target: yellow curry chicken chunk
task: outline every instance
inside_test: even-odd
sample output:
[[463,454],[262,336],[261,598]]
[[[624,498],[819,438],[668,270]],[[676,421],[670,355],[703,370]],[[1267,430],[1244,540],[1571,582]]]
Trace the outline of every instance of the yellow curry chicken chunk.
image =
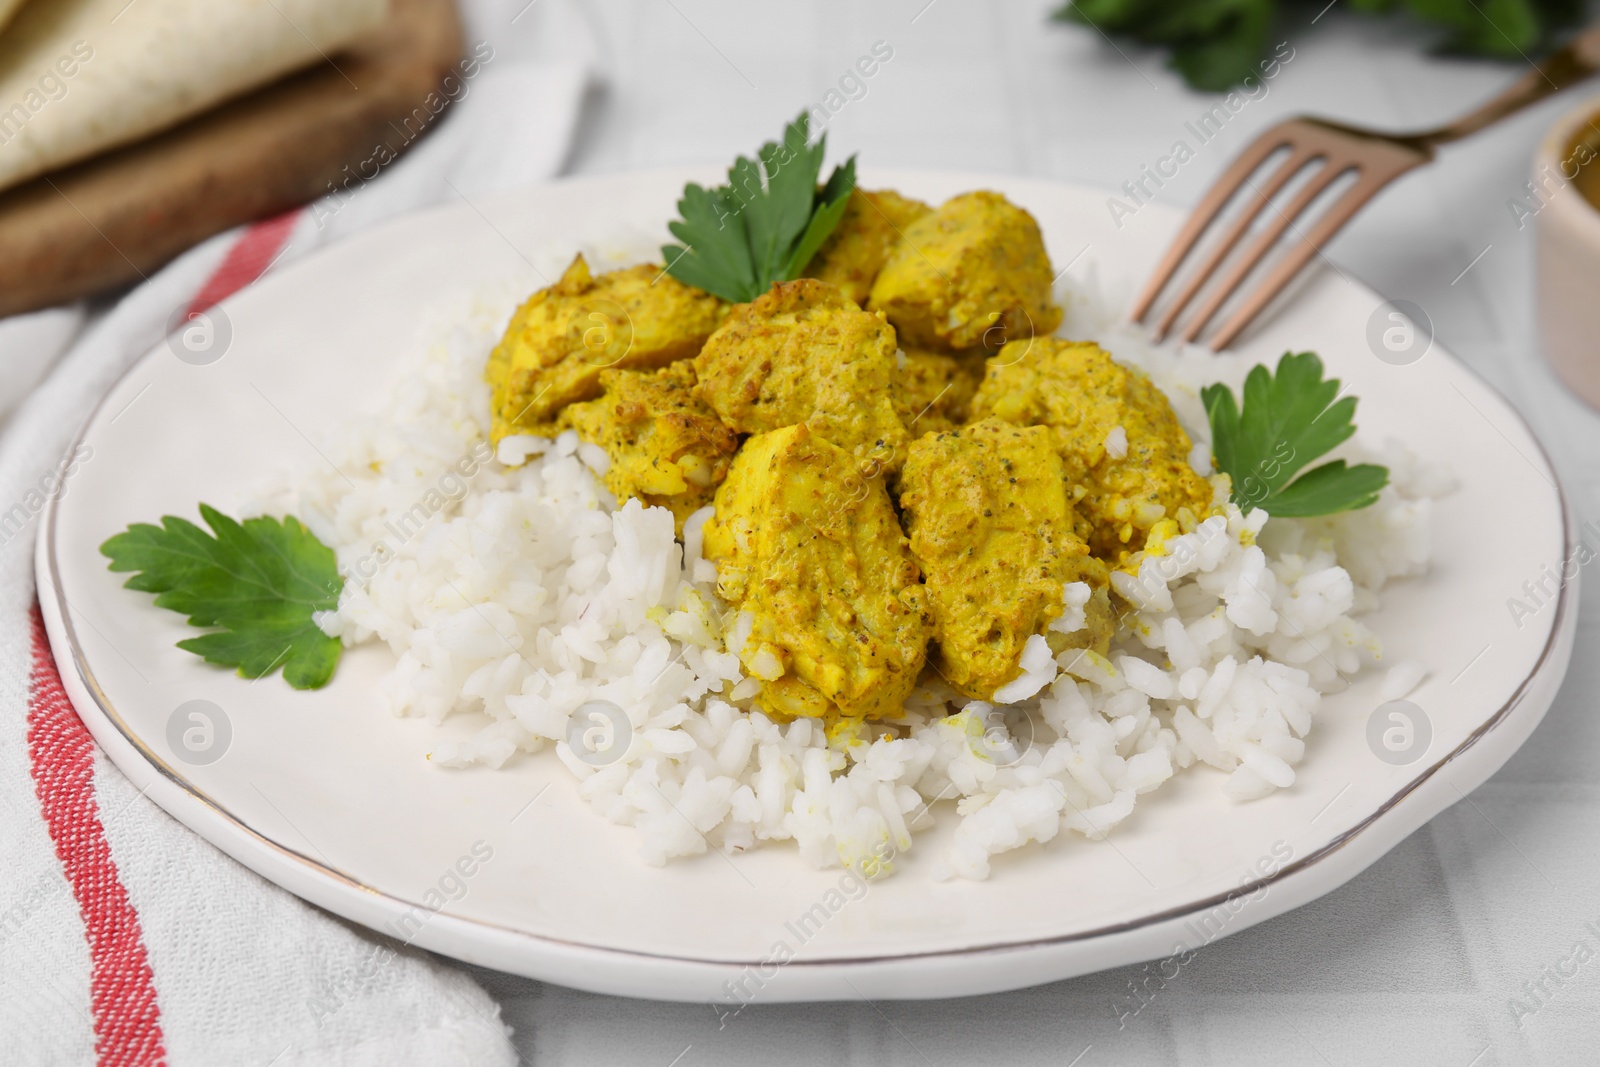
[[[1109,599],[1109,572],[1074,531],[1074,513],[1067,497],[1063,466],[1045,427],[1018,427],[997,419],[987,419],[957,431],[924,435],[913,443],[901,476],[901,505],[905,513],[912,555],[924,572],[935,623],[936,667],[948,684],[967,696],[985,700],[1017,676],[1023,648],[1030,635],[1045,634],[1054,651],[1086,647],[1105,654],[1116,626]],[[1071,633],[1051,631],[1051,622],[1064,614],[1064,587],[1073,582],[1087,583],[1092,594],[1084,610],[1088,626]]]
[[779,283],[749,304],[736,306],[725,322],[707,341],[694,362],[699,381],[695,391],[734,431],[760,434],[801,423],[853,455],[871,471],[898,469],[908,437],[891,399],[896,347],[894,330],[879,316],[863,311],[835,287],[811,278]]
[[981,191],[957,196],[911,224],[873,284],[868,308],[882,311],[897,330],[902,344],[952,350],[982,347],[994,350],[1010,340],[1051,334],[1060,324],[1062,312],[1051,300],[1054,274],[1034,217],[995,192]]
[[927,433],[955,429],[966,421],[968,408],[983,374],[982,353],[975,356],[951,355],[910,348],[899,355],[892,399],[896,410],[909,433],[914,437]]
[[970,408],[974,420],[993,416],[1018,425],[1046,425],[1064,465],[1066,479],[1085,527],[1081,529],[1096,555],[1115,566],[1143,547],[1149,530],[1164,517],[1183,525],[1185,509],[1191,521],[1205,518],[1212,510],[1213,487],[1188,465],[1191,443],[1164,395],[1143,373],[1118,363],[1096,344],[1044,337],[1011,343],[993,358]]
[[933,210],[929,205],[900,195],[892,190],[866,191],[856,189],[851,192],[844,214],[837,226],[808,265],[807,275],[834,285],[855,303],[862,305],[866,303],[874,281],[887,262],[902,233],[916,220]]
[[691,392],[696,380],[691,361],[681,361],[653,371],[608,370],[599,375],[603,393],[598,399],[572,404],[561,413],[560,424],[574,428],[580,437],[604,448],[611,460],[604,482],[618,500],[637,498],[647,506],[664,506],[673,511],[680,536],[687,515],[711,503],[717,485],[724,479],[738,445],[738,436]]
[[655,368],[695,355],[726,314],[726,305],[712,295],[686,285],[650,264],[594,275],[580,254],[554,286],[536,292],[518,309],[488,361],[486,376],[492,387],[492,442],[515,433],[553,434],[558,413],[570,403],[592,399],[601,392],[600,375],[607,368]]
[[705,555],[718,565],[718,592],[730,605],[749,613],[755,622],[739,656],[747,672],[761,681],[760,706],[773,715],[831,719],[897,716],[924,663],[931,627],[925,589],[881,477],[862,476],[853,455],[799,424],[749,438],[716,494],[715,511],[704,530]]

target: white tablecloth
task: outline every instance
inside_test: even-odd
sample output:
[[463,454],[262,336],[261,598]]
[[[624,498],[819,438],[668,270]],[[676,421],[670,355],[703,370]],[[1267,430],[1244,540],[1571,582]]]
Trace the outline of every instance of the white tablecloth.
[[[1355,881],[1314,904],[1212,945],[1120,1032],[1115,1009],[1139,967],[970,1001],[752,1006],[721,1031],[710,1008],[606,998],[475,970],[501,1003],[528,1063],[697,1067],[709,1064],[1078,1064],[1443,1064],[1600,1063],[1600,935],[1600,835],[1600,596],[1588,597],[1571,674],[1542,727],[1493,780],[1447,811]],[[588,114],[570,170],[596,174],[687,161],[723,161],[769,137],[804,104],[817,103],[877,40],[894,54],[828,125],[832,158],[859,150],[866,165],[942,167],[1012,173],[1116,187],[1156,160],[1215,99],[1188,92],[1155,54],[1122,44],[1121,54],[1089,29],[1046,22],[1054,0],[905,0],[893,3],[750,4],[747,0],[602,0],[585,4],[584,22],[608,84]],[[1578,90],[1450,150],[1377,201],[1328,251],[1344,269],[1390,297],[1413,300],[1429,313],[1440,341],[1501,389],[1533,422],[1554,457],[1581,522],[1600,516],[1600,417],[1563,392],[1539,357],[1532,300],[1532,229],[1519,231],[1506,202],[1526,179],[1535,143],[1584,90]],[[1294,51],[1265,98],[1251,102],[1158,194],[1164,203],[1191,205],[1248,138],[1285,115],[1304,111],[1395,128],[1422,127],[1462,112],[1522,72],[1518,65],[1424,59],[1416,31],[1333,9],[1308,29],[1314,11],[1294,6],[1301,24],[1281,35]],[[540,0],[523,17],[549,27],[536,46],[558,55],[578,30],[562,0]],[[1516,1025],[1511,1000],[1543,980],[1542,1007]],[[1598,960],[1568,964],[1580,940]]]

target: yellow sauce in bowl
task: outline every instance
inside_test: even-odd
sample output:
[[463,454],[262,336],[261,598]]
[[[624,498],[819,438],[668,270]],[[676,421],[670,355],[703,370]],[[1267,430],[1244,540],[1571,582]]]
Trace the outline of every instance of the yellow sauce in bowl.
[[1582,196],[1592,205],[1600,210],[1600,113],[1596,113],[1573,142],[1566,157],[1579,166],[1577,174],[1573,181]]

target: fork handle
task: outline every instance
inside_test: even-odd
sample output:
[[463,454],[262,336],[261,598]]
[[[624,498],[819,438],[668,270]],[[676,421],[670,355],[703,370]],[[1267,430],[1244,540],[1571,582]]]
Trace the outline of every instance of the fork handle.
[[1534,104],[1600,72],[1600,24],[1586,30],[1565,47],[1548,57],[1501,94],[1483,106],[1453,123],[1434,129],[1407,136],[1405,140],[1430,148],[1460,140],[1514,113]]

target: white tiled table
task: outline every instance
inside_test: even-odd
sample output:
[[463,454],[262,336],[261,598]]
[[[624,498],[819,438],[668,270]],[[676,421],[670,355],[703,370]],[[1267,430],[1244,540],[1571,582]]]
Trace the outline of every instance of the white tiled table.
[[[1113,1008],[1138,967],[1003,995],[946,1002],[753,1006],[721,1031],[708,1007],[607,998],[474,970],[501,1001],[527,1063],[686,1066],[709,1064],[1272,1064],[1576,1064],[1600,1062],[1600,939],[1584,923],[1600,920],[1600,597],[1585,602],[1573,669],[1544,726],[1498,775],[1349,885],[1309,906],[1212,945],[1121,1031]],[[989,170],[1116,187],[1161,155],[1214,100],[1187,91],[1156,54],[1124,45],[1120,53],[1087,28],[1049,24],[1050,0],[908,0],[892,3],[757,4],[746,0],[605,0],[576,9],[544,0],[520,15],[507,47],[530,56],[591,49],[607,82],[594,101],[570,169],[581,174],[727,159],[771,136],[804,103],[816,102],[878,40],[895,54],[829,125],[832,157],[859,150],[869,164]],[[1532,297],[1532,228],[1519,232],[1506,203],[1526,178],[1533,147],[1556,117],[1580,99],[1573,93],[1456,148],[1382,197],[1328,252],[1340,265],[1390,297],[1414,300],[1431,315],[1439,340],[1502,390],[1532,421],[1554,457],[1581,521],[1600,516],[1600,417],[1564,393],[1538,357]],[[1264,98],[1251,103],[1159,193],[1170,204],[1190,205],[1251,135],[1284,115],[1303,111],[1396,128],[1424,126],[1456,115],[1520,73],[1516,66],[1424,59],[1412,31],[1331,10],[1316,27],[1284,31],[1295,53]],[[1509,1001],[1584,939],[1596,955],[1517,1028]]]

